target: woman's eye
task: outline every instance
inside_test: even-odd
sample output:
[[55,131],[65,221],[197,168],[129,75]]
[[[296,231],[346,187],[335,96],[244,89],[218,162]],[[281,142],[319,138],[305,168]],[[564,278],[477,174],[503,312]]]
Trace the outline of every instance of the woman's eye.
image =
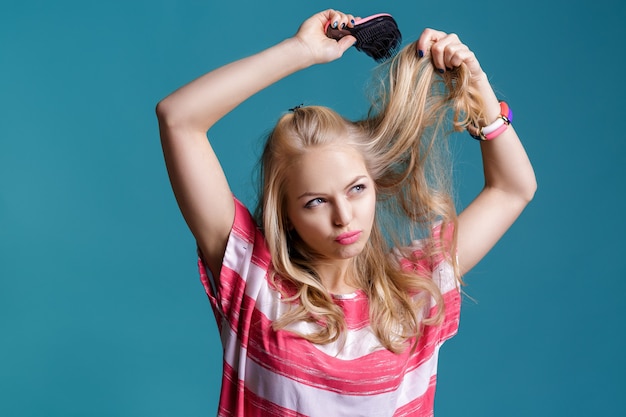
[[352,189],[354,192],[359,193],[364,191],[366,187],[362,184],[357,184],[359,185],[355,185]]
[[319,205],[323,203],[324,203],[324,199],[320,198],[316,198],[306,203],[305,207],[307,208],[311,208]]

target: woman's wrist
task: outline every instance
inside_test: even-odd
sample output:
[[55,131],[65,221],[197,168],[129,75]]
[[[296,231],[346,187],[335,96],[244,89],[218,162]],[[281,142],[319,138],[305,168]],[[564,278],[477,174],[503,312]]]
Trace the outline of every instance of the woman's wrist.
[[297,69],[303,69],[311,66],[317,63],[313,52],[309,46],[295,35],[294,37],[288,38],[281,42],[286,49],[286,53],[290,60],[300,68]]
[[481,70],[480,74],[472,75],[472,84],[478,91],[483,101],[484,116],[487,121],[492,121],[500,115],[500,105],[497,97],[485,72]]

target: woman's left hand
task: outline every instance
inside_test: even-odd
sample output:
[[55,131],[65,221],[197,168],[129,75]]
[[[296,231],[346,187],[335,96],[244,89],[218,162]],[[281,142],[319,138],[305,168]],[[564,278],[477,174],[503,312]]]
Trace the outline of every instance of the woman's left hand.
[[[514,222],[534,195],[536,188],[536,179],[528,157],[513,128],[509,127],[498,138],[491,141],[482,141],[481,146],[485,183],[484,190],[458,215],[457,232],[457,249],[459,268],[462,275],[466,273],[484,257]],[[497,97],[475,55],[466,45],[462,43],[457,35],[425,28],[417,42],[417,54],[429,60],[440,73],[463,66],[469,72],[471,85],[475,89],[472,93],[480,97],[483,107],[483,126],[493,122],[500,114],[500,107]]]
[[470,72],[472,81],[476,82],[482,77],[483,71],[474,53],[463,43],[455,33],[447,33],[427,28],[422,33],[417,42],[417,51],[420,56],[429,57],[440,73],[456,68],[464,64]]

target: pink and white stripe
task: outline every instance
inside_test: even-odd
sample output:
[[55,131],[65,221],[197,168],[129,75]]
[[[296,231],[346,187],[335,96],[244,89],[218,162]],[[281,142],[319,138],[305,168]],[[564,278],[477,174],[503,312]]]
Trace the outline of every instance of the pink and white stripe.
[[[200,276],[216,316],[224,351],[222,384],[218,416],[309,416],[313,417],[350,416],[432,416],[433,410],[438,354],[441,344],[456,333],[459,319],[460,295],[451,266],[441,259],[435,261],[433,266],[418,265],[432,270],[433,279],[439,284],[445,299],[445,320],[441,325],[426,327],[416,350],[395,354],[381,347],[370,328],[367,296],[361,291],[335,299],[345,312],[348,327],[344,340],[325,345],[315,345],[294,334],[293,330],[306,334],[315,330],[315,323],[298,323],[289,329],[274,331],[271,323],[289,309],[289,305],[282,302],[280,293],[266,280],[271,261],[264,239],[246,208],[236,200],[236,216],[225,254],[219,279],[213,278],[200,258],[199,263]],[[407,267],[406,260],[402,260],[402,267]]]

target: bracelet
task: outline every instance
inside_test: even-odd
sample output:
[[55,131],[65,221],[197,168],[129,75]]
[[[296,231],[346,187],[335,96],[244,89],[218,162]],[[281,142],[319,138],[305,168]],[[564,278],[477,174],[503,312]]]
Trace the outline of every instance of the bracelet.
[[507,129],[508,125],[507,123],[503,123],[499,128],[490,133],[484,134],[484,136],[486,140],[490,140],[494,139]]
[[469,133],[474,139],[481,140],[490,140],[494,139],[507,129],[511,122],[513,117],[512,111],[506,102],[500,100],[500,114],[494,122],[484,127],[480,128],[474,125],[466,126]]
[[504,120],[502,117],[498,117],[494,122],[489,125],[482,128],[481,130],[482,134],[486,136],[486,135],[491,133],[495,131],[505,124]]

